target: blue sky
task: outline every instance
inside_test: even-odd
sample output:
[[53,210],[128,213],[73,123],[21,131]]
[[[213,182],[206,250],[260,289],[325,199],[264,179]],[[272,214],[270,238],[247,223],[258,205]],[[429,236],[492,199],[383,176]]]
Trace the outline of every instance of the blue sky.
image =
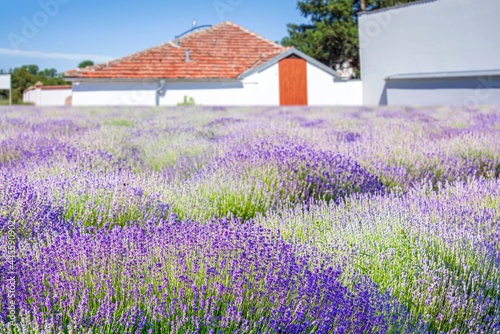
[[264,0],[187,0],[181,1],[159,0],[10,0],[3,2],[0,14],[0,69],[6,70],[26,64],[36,64],[41,68],[55,68],[60,72],[75,68],[80,61],[90,59],[99,62],[121,57],[174,39],[174,36],[191,28],[192,23],[195,18],[199,24],[214,24],[227,20],[237,23],[269,39],[276,41],[287,35],[286,24],[306,22],[296,7],[297,0],[268,1]]

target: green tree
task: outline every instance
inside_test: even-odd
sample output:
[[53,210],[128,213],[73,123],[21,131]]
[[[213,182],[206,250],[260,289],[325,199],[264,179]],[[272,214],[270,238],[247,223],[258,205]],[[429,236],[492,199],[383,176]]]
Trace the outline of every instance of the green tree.
[[330,67],[349,61],[355,69],[359,71],[359,47],[357,14],[364,6],[367,11],[412,2],[416,0],[298,0],[297,7],[301,13],[309,22],[302,24],[288,24],[288,36],[282,39],[281,44],[285,46],[293,46]]
[[22,66],[22,67],[14,69],[12,75],[12,102],[15,104],[21,103],[23,100],[23,92],[28,88],[32,86],[36,83],[36,76],[29,71],[27,66]]
[[24,65],[11,71],[12,75],[12,100],[14,104],[19,104],[23,102],[23,94],[25,90],[39,82],[46,86],[66,85],[70,84],[57,75],[57,69],[45,69],[40,71],[38,65]]
[[88,66],[93,66],[94,64],[95,63],[91,60],[86,60],[79,63],[78,68],[84,68]]
[[56,69],[52,68],[50,69],[44,69],[44,70],[39,72],[39,75],[43,76],[47,78],[53,78],[57,77],[58,73]]
[[39,71],[39,67],[36,65],[33,64],[29,65],[23,65],[22,68],[26,69],[27,72],[33,75],[37,75]]

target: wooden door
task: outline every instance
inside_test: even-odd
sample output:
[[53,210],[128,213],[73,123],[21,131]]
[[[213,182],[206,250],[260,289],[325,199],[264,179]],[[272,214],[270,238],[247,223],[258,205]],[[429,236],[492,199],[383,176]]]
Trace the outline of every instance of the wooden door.
[[307,76],[307,62],[303,59],[293,55],[284,59],[279,62],[280,101],[280,106],[304,106],[308,105]]

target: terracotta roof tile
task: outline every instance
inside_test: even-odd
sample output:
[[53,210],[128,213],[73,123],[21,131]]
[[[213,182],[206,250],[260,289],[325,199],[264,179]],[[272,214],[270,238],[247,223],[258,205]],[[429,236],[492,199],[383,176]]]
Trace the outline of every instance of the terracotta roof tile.
[[[121,78],[126,79],[139,78],[196,79],[228,79],[236,78],[244,72],[259,66],[289,49],[264,38],[259,35],[231,22],[227,21],[207,29],[192,33],[179,39],[179,45],[171,42],[133,54],[129,56],[103,64],[66,72],[66,78]],[[186,62],[185,49],[189,49],[190,61]]]

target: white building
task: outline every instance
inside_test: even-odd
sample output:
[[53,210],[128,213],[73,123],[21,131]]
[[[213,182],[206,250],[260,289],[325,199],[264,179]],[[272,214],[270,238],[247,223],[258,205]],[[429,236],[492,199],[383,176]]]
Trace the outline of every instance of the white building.
[[500,0],[425,0],[391,8],[361,13],[359,19],[361,73],[363,80],[363,105],[464,105],[473,106],[487,104],[500,104]]
[[8,90],[9,92],[9,98],[8,98],[10,106],[12,103],[12,92],[11,75],[9,74],[0,74],[0,90]]
[[65,78],[73,83],[73,106],[84,106],[132,105],[141,106],[170,106],[180,104],[185,97],[194,99],[196,104],[241,106],[246,105],[362,105],[362,86],[360,81],[348,81],[338,76],[335,71],[293,48],[286,48],[266,39],[231,22],[224,22],[204,30],[199,29],[168,43],[108,63],[70,71],[66,73]]
[[23,101],[27,103],[32,103],[38,106],[71,106],[72,88],[71,86],[44,86],[39,81],[35,86],[31,87],[24,91],[23,96]]

